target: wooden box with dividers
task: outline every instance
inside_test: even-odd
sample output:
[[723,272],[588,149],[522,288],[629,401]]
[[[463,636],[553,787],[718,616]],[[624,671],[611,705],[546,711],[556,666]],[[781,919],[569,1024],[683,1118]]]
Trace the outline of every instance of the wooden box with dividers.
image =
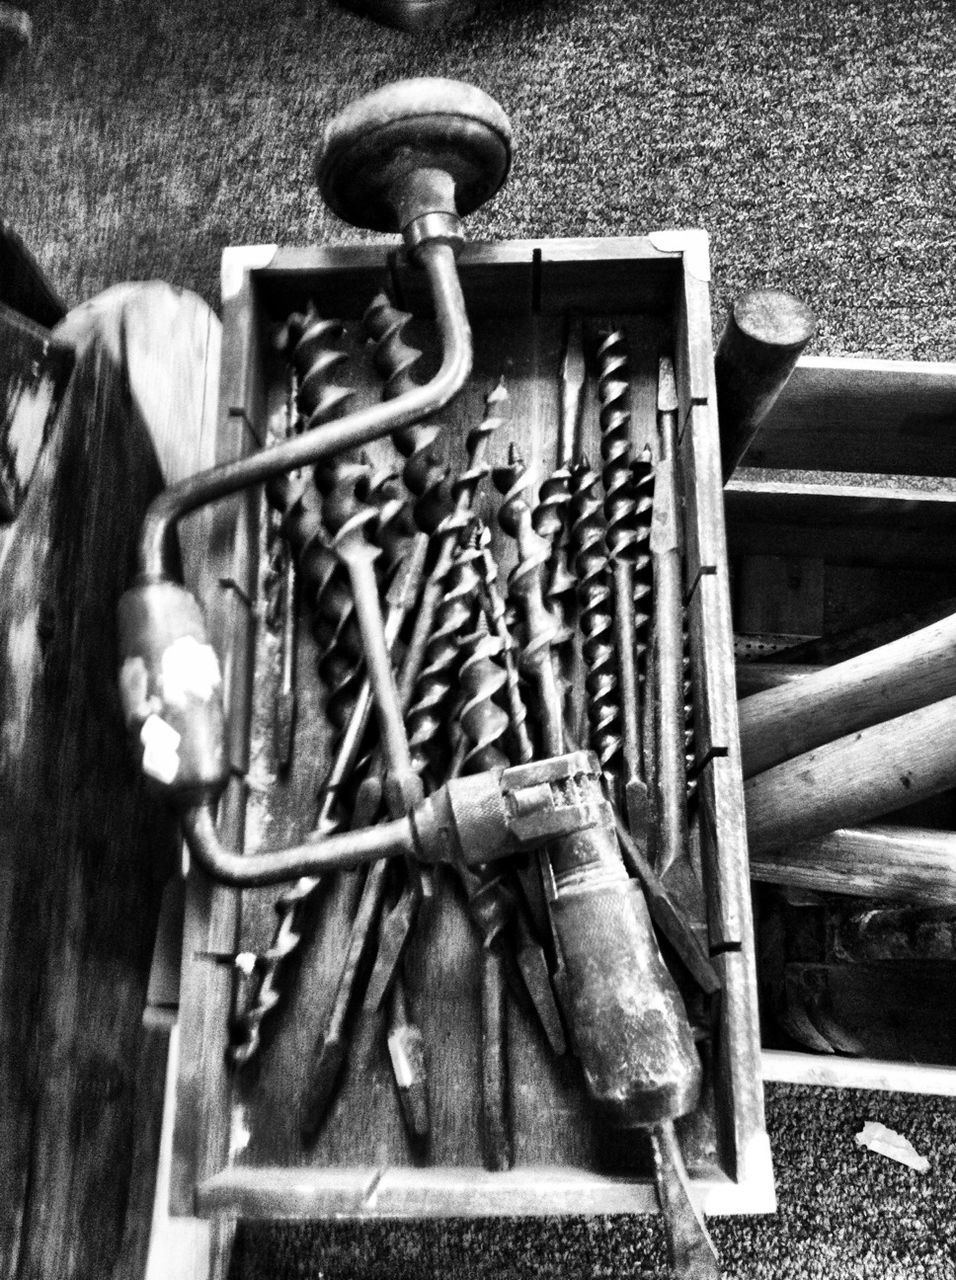
[[[430,872],[397,968],[403,982],[373,1009],[363,995],[376,975],[376,948],[395,940],[383,926],[362,959],[339,1043],[341,1063],[319,1122],[303,1137],[304,1107],[318,1047],[326,1040],[365,871],[239,892],[192,874],[187,891],[171,1171],[172,1212],[195,1217],[349,1218],[644,1213],[656,1210],[651,1145],[646,1131],[614,1129],[594,1114],[566,1026],[548,1029],[523,964],[557,966],[534,856],[503,880],[509,924],[499,939],[476,923],[467,878],[444,864]],[[737,730],[732,629],[715,399],[706,235],[692,230],[632,238],[523,241],[465,245],[458,264],[476,354],[467,387],[430,426],[454,496],[459,478],[481,470],[459,554],[480,553],[484,585],[463,602],[465,571],[449,576],[425,661],[426,697],[440,684],[444,702],[409,713],[427,787],[439,786],[480,748],[514,765],[522,756],[513,700],[523,703],[535,758],[544,757],[517,582],[527,558],[498,518],[509,495],[533,513],[557,467],[567,337],[580,331],[585,387],[570,471],[587,461],[599,487],[603,468],[599,347],[618,331],[618,433],[634,476],[673,469],[677,498],[647,507],[630,578],[646,573],[651,555],[680,555],[683,636],[675,637],[684,672],[679,757],[686,838],[675,879],[687,927],[720,984],[704,996],[665,939],[661,946],[690,1017],[703,1080],[695,1106],[676,1126],[695,1201],[708,1214],[763,1212],[775,1205],[770,1153],[764,1126],[749,877]],[[320,797],[355,687],[355,651],[329,551],[300,572],[294,607],[294,667],[283,666],[286,570],[276,511],[257,490],[223,504],[215,516],[206,609],[225,668],[232,780],[218,813],[223,843],[253,851],[298,843],[324,816],[347,824],[353,805],[375,816],[358,762],[329,810]],[[218,451],[223,460],[263,448],[296,428],[291,352],[309,309],[329,322],[323,376],[352,406],[382,399],[384,358],[363,327],[363,315],[383,289],[399,313],[405,376],[429,377],[438,362],[425,282],[403,254],[378,244],[294,250],[272,246],[226,250],[223,266],[224,327]],[[593,714],[621,695],[594,681],[615,649],[613,594],[583,601],[579,590],[595,545],[572,527],[559,675],[570,743],[592,745]],[[655,853],[662,732],[656,711],[657,651],[676,642],[657,634],[651,586],[637,612],[637,696],[601,740],[608,791],[623,797],[622,725],[629,715],[640,743],[649,801],[649,853]],[[395,499],[406,460],[387,437],[320,478],[363,467]],[[674,370],[673,459],[660,444],[659,378],[663,356]],[[427,1137],[411,1140],[403,1117],[402,1088],[427,1107]],[[606,521],[603,495],[588,515],[572,502],[566,524]],[[294,697],[294,730],[285,764],[276,740]],[[515,645],[510,656],[490,620],[495,597]],[[480,468],[469,455],[475,431],[491,418]],[[381,554],[382,573],[398,574],[410,552]],[[409,1049],[398,1065],[389,1053],[390,1035]],[[402,897],[399,882],[385,893],[385,913]],[[392,657],[399,667],[407,630],[399,630]],[[469,728],[468,699],[485,700]]]
[[[828,767],[833,801],[843,811],[864,788],[878,788],[865,818],[833,820],[837,835],[824,833],[780,849],[751,831],[750,858],[755,881],[765,1078],[817,1084],[944,1094],[956,1093],[956,1032],[951,997],[955,958],[951,920],[956,852],[951,719],[953,581],[956,365],[942,363],[805,356],[801,360],[728,481],[725,499],[741,702],[739,711],[745,786],[753,796],[773,771],[768,757],[747,749],[769,704],[767,681],[777,684],[773,698],[802,698],[801,722],[810,716],[826,741],[804,751],[795,769],[805,790],[818,758],[846,762]],[[821,699],[822,679],[852,695],[854,723],[846,724],[845,695],[835,719]],[[872,739],[876,756],[853,766],[842,742],[861,753]],[[852,663],[864,663],[865,681],[857,684]],[[790,746],[791,719],[778,741]]]

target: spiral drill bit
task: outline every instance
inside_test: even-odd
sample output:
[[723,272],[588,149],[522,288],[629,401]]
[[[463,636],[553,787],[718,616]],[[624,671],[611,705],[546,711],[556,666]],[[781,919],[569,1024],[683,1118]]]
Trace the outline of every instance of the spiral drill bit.
[[509,717],[498,701],[508,682],[502,662],[502,645],[499,638],[489,633],[486,627],[480,626],[472,635],[462,637],[461,646],[462,655],[458,681],[464,698],[457,716],[469,745],[461,766],[463,773],[481,772],[486,769],[506,767],[510,762],[503,745],[509,726]]
[[488,627],[500,643],[500,656],[505,675],[505,684],[509,716],[509,727],[515,746],[515,758],[522,763],[533,759],[534,750],[527,724],[527,712],[522,694],[516,657],[517,647],[508,623],[506,604],[499,585],[499,569],[491,550],[491,530],[482,522],[478,522],[476,533],[476,544],[481,554],[477,561],[482,587],[481,601]]
[[310,303],[305,313],[294,313],[286,323],[286,338],[283,345],[297,378],[298,386],[297,406],[304,419],[303,428],[309,430],[342,416],[353,393],[350,388],[335,384],[334,374],[348,358],[340,346],[344,333],[344,326],[339,320],[321,318],[314,304]]
[[631,465],[634,497],[634,518],[636,529],[634,561],[634,605],[637,659],[639,676],[644,678],[652,614],[652,567],[650,544],[655,485],[654,463],[650,446],[646,445]]
[[399,690],[403,706],[408,710],[417,691],[417,684],[444,592],[444,583],[463,533],[468,528],[478,487],[488,470],[485,462],[491,438],[503,422],[502,411],[509,399],[502,379],[486,397],[484,419],[467,434],[467,467],[455,480],[453,508],[432,535],[435,542],[434,564],[424,587],[399,680]]
[[[453,506],[454,494],[448,466],[433,444],[441,429],[440,425],[420,422],[399,429],[391,436],[396,447],[406,460],[402,477],[414,498],[414,516],[419,528],[426,533],[434,532]],[[384,380],[383,399],[395,399],[416,385],[412,371],[423,353],[405,341],[404,333],[413,316],[395,307],[384,293],[378,293],[363,315],[363,326],[374,347],[373,362]]]
[[524,619],[524,632],[519,664],[537,691],[544,735],[543,749],[546,755],[558,755],[564,748],[562,700],[554,668],[552,646],[560,627],[545,601],[544,582],[548,557],[548,545],[534,530],[530,500],[533,481],[514,443],[509,448],[507,465],[493,469],[492,480],[502,497],[498,513],[499,526],[517,542],[518,560],[508,577],[509,594],[519,603]]
[[[291,365],[295,403],[305,429],[332,420],[344,411],[352,392],[334,382],[335,373],[348,357],[339,347],[344,328],[339,321],[321,319],[312,303],[306,312],[290,316],[276,344],[286,355]],[[229,1059],[238,1068],[252,1060],[261,1046],[262,1026],[281,999],[279,975],[303,941],[303,918],[307,904],[319,886],[318,878],[302,877],[282,891],[275,904],[276,926],[268,949],[257,958],[256,983],[243,1010],[235,1016]],[[280,535],[288,549],[288,562],[295,566],[295,579],[286,578],[286,611],[291,603],[290,593],[296,585],[313,603],[327,593],[335,563],[327,547],[320,514],[321,502],[312,476],[303,470],[279,476],[266,487],[267,499],[278,517]],[[332,834],[341,824],[337,816],[338,799],[344,776],[335,776],[334,785],[325,789],[317,827],[321,834]],[[295,709],[287,699],[276,730],[287,752]],[[340,615],[348,611],[350,601],[340,598],[336,608]],[[327,679],[336,680],[336,674],[326,669]]]
[[474,629],[480,579],[474,564],[479,555],[476,549],[459,545],[439,584],[442,597],[435,614],[433,627],[425,649],[424,661],[418,677],[414,697],[405,717],[413,765],[420,772],[427,769],[448,721],[448,708],[459,673],[463,635]]
[[552,643],[559,676],[565,677],[570,669],[575,634],[573,622],[577,597],[577,580],[567,564],[567,546],[570,517],[572,475],[570,466],[563,462],[540,485],[538,500],[532,516],[534,531],[548,543],[548,561],[545,576],[545,598],[549,609],[555,618],[558,628]]
[[574,469],[572,479],[572,516],[570,544],[578,581],[579,615],[585,671],[585,688],[590,742],[613,794],[622,746],[614,624],[614,605],[609,561],[605,541],[606,522],[599,477],[585,457]]
[[617,651],[618,698],[623,774],[619,786],[623,793],[630,831],[643,843],[647,829],[647,794],[641,736],[641,702],[637,668],[637,644],[634,602],[634,565],[638,551],[638,532],[635,518],[637,505],[632,481],[630,431],[630,386],[626,340],[621,330],[602,335],[598,350],[601,452],[603,461],[604,511],[607,522],[605,537],[613,581],[615,642]]
[[[281,531],[291,548],[297,564],[300,592],[312,620],[312,630],[319,647],[318,672],[329,693],[326,715],[337,731],[343,728],[362,677],[362,651],[346,574],[328,547],[322,525],[321,504],[314,477],[300,471],[280,478],[266,489],[271,502],[282,514]],[[353,392],[334,381],[347,356],[340,346],[345,329],[340,321],[322,319],[312,303],[305,313],[295,313],[288,319],[280,342],[295,373],[297,384],[296,402],[304,429],[310,430],[342,415]],[[350,463],[341,455],[326,471],[328,485],[334,484],[334,472]]]

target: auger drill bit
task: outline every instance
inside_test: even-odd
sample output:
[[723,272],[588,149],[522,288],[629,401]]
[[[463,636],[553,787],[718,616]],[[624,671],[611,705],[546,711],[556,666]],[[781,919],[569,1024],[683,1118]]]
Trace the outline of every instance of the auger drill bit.
[[[417,656],[409,651],[400,676],[399,702],[404,718],[410,765],[419,781],[427,774],[433,762],[432,750],[436,737],[447,724],[460,655],[460,635],[470,627],[476,609],[475,592],[477,578],[463,547],[455,549],[447,571],[439,583],[441,599],[433,618],[433,627],[420,667],[411,705],[407,705],[401,691],[410,663],[419,666]],[[377,1008],[383,1001],[397,969],[417,914],[421,896],[410,883],[388,914],[365,998],[365,1009]]]
[[[266,487],[267,498],[279,517],[278,531],[286,550],[280,557],[281,591],[281,679],[274,712],[274,744],[278,767],[287,769],[291,754],[295,715],[294,671],[297,582],[301,569],[306,566],[311,586],[316,582],[315,549],[310,546],[311,530],[309,515],[311,478],[306,470],[275,476]],[[298,421],[287,425],[286,438],[325,424],[343,413],[353,392],[335,381],[339,370],[347,358],[340,346],[344,331],[341,321],[322,318],[312,303],[305,312],[291,315],[277,338],[277,346],[286,353],[292,378]]]
[[647,845],[647,791],[641,731],[641,691],[637,669],[637,644],[634,599],[634,565],[638,552],[637,505],[632,482],[630,388],[626,339],[621,329],[602,335],[597,351],[602,469],[604,491],[605,539],[613,583],[614,640],[617,652],[617,693],[620,711],[622,786],[625,811],[631,833],[639,844]]
[[[277,756],[280,764],[291,755],[291,735],[294,725],[294,693],[291,687],[290,634],[295,629],[294,602],[298,586],[314,606],[322,597],[333,565],[322,528],[319,497],[313,477],[305,470],[276,476],[265,488],[268,501],[279,518],[279,533],[287,550],[283,630],[283,672],[276,718]],[[307,430],[331,421],[343,412],[353,392],[335,381],[347,356],[340,348],[343,327],[339,321],[321,319],[313,304],[306,312],[291,315],[277,343],[290,362],[300,430]],[[280,1001],[279,974],[302,943],[302,918],[308,901],[321,883],[317,877],[301,877],[283,891],[276,902],[276,926],[268,949],[259,956],[255,982],[243,1009],[235,1014],[228,1056],[233,1066],[242,1067],[253,1059],[261,1046],[261,1026]],[[335,786],[326,787],[316,828],[325,836],[341,828],[338,810],[341,789],[348,777],[341,772],[335,776]],[[340,594],[338,608],[347,612],[351,602]],[[340,618],[337,629],[345,627]]]
[[[391,817],[405,816],[424,797],[421,782],[413,766],[390,659],[379,598],[375,562],[381,553],[368,536],[370,527],[377,519],[376,509],[359,492],[364,476],[346,477],[340,469],[335,487],[327,493],[322,515],[333,547],[348,570],[386,764],[384,794]],[[305,1109],[307,1133],[313,1133],[325,1104],[324,1085],[337,1074],[334,1062],[330,1068],[329,1055],[336,1056],[335,1041],[326,1031],[310,1076]],[[370,871],[365,887],[373,904],[375,878]],[[389,1011],[396,1016],[401,1013],[404,1027],[404,1001],[399,1002]],[[417,1112],[402,1108],[408,1122],[417,1124]],[[404,1098],[404,1080],[397,1080],[400,1096]],[[415,871],[409,867],[410,883],[414,889]],[[414,1141],[420,1137],[417,1129],[409,1131]],[[336,1003],[334,1012],[348,1006]]]
[[[480,1021],[481,1029],[482,1145],[485,1166],[492,1171],[511,1168],[514,1156],[508,1089],[508,1048],[504,959],[499,949],[506,922],[504,911],[488,912],[475,908],[486,902],[497,878],[492,871],[489,877],[481,870],[461,872],[472,915],[482,932]],[[460,767],[463,774],[506,766],[509,762],[501,744],[508,727],[508,717],[495,699],[507,682],[504,671],[496,659],[499,649],[498,640],[481,627],[471,635],[463,638],[460,677],[463,700],[458,717],[467,748]],[[472,534],[473,549],[481,557]]]
[[616,794],[622,751],[622,719],[618,691],[615,621],[615,599],[606,541],[607,525],[600,476],[583,457],[572,473],[570,548],[577,577],[582,653],[585,669],[585,698],[590,744],[600,762],[611,794]]
[[[291,764],[297,710],[295,684],[297,651],[298,573],[296,558],[287,538],[282,535],[280,512],[273,506],[270,534],[274,541],[271,560],[278,597],[276,611],[280,643],[280,663],[279,686],[273,702],[273,751],[279,773],[287,772]],[[285,437],[290,437],[295,429],[294,405],[296,382],[294,373],[290,369],[290,383],[287,407]],[[287,506],[289,494],[287,490],[282,499]]]
[[[600,1115],[615,1128],[647,1127],[655,1157],[656,1180],[673,1266],[681,1276],[716,1276],[714,1247],[690,1195],[673,1125],[676,1117],[693,1109],[700,1091],[701,1067],[679,993],[661,958],[643,895],[628,877],[620,858],[609,806],[608,828],[596,829],[588,840],[557,841],[548,847],[553,917],[566,970],[572,1040],[583,1066],[589,1094]],[[549,649],[555,626],[543,600],[541,541],[531,528],[529,507],[523,497],[523,466],[513,450],[509,467],[495,471],[494,480],[504,497],[499,514],[502,529],[518,541],[518,563],[512,574],[513,589],[523,606],[525,622],[524,653],[526,668],[539,685],[539,701],[547,752],[563,749],[564,735]]]
[[440,582],[441,595],[412,702],[406,713],[407,732],[414,766],[421,772],[430,766],[436,753],[448,748],[441,735],[449,721],[450,706],[457,684],[463,636],[473,630],[478,603],[480,580],[474,566],[475,552],[466,546],[459,546]]
[[[500,659],[505,675],[505,693],[509,718],[509,738],[512,756],[519,763],[528,763],[534,758],[534,747],[528,727],[527,709],[524,701],[517,661],[518,648],[511,631],[507,607],[499,585],[499,568],[491,550],[491,530],[482,522],[477,523],[476,544],[481,554],[476,564],[481,578],[481,609],[489,629],[499,642]],[[544,937],[553,933],[541,875],[532,861],[519,859],[514,869],[535,925]],[[550,1042],[556,1053],[563,1053],[563,1032],[560,1027],[560,1018],[543,1013],[543,1002],[536,1002]]]
[[[566,1049],[563,1028],[555,1001],[544,950],[536,939],[520,898],[507,891],[502,874],[487,867],[473,872],[463,868],[463,877],[476,924],[483,931],[485,951],[499,950],[499,969],[507,980],[517,1003],[527,1012],[536,1014],[554,1052],[560,1056]],[[460,678],[463,700],[458,716],[468,747],[462,761],[463,774],[505,767],[512,762],[507,749],[511,719],[500,704],[507,685],[502,639],[489,632],[483,618],[474,634],[464,638]],[[508,947],[513,942],[517,968]]]
[[[448,466],[435,447],[435,442],[442,428],[437,423],[416,422],[393,433],[392,440],[400,454],[406,459],[402,477],[414,498],[414,517],[419,528],[426,534],[432,534],[454,507],[453,485]],[[373,363],[383,379],[383,398],[389,400],[401,396],[416,385],[412,371],[421,358],[422,352],[405,341],[405,329],[414,317],[395,307],[385,293],[378,293],[363,315],[363,326],[374,347]]]
[[465,470],[458,475],[454,483],[454,507],[432,536],[435,544],[433,565],[423,590],[399,680],[399,692],[404,708],[410,706],[443,593],[443,580],[448,571],[457,547],[472,518],[472,512],[479,485],[488,472],[486,460],[491,439],[503,422],[502,413],[507,404],[508,395],[502,380],[486,397],[483,420],[467,435],[468,456]]
[[542,481],[532,517],[533,528],[547,543],[548,559],[545,577],[545,601],[557,624],[557,631],[551,644],[560,681],[567,683],[572,662],[575,634],[574,624],[577,598],[577,579],[568,566],[568,533],[570,520],[572,473],[569,464],[562,463]]
[[553,661],[552,646],[559,627],[545,600],[545,577],[548,554],[547,543],[534,531],[529,490],[531,480],[516,445],[510,444],[507,464],[493,469],[492,480],[502,497],[498,513],[500,528],[518,544],[518,561],[508,577],[508,588],[523,616],[524,632],[518,665],[536,691],[544,755],[559,755],[564,750],[563,715],[560,692]]
[[[470,511],[478,485],[486,472],[483,462],[489,439],[501,422],[493,411],[508,397],[500,384],[486,399],[487,412],[481,424],[470,433],[468,439],[469,465],[455,483],[455,508],[430,539],[438,544],[434,564],[424,582],[415,616],[413,634],[406,648],[398,676],[398,691],[403,712],[408,715],[444,591],[444,580],[452,564],[456,546],[471,517]],[[366,1008],[378,1008],[395,973],[419,907],[413,891],[408,890],[389,912],[381,933],[379,949],[366,992]],[[385,874],[382,870],[375,886],[380,907],[386,890]],[[374,817],[368,800],[375,793],[364,786],[359,799]],[[373,867],[369,876],[375,875],[379,868]],[[370,702],[370,692],[366,684],[365,691]],[[344,993],[343,1000],[351,998]]]

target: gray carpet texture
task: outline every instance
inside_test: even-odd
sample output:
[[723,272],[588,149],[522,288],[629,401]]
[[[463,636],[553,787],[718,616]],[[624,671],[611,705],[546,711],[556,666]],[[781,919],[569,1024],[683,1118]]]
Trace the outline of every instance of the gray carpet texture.
[[[344,242],[365,238],[324,211],[311,179],[312,159],[323,125],[347,100],[397,77],[438,74],[470,80],[499,100],[514,122],[515,160],[511,180],[495,201],[468,221],[472,238],[637,234],[662,228],[703,226],[711,235],[715,328],[740,290],[765,283],[791,289],[809,301],[820,319],[813,353],[956,360],[956,292],[953,164],[956,133],[956,10],[951,0],[832,0],[487,0],[462,29],[417,37],[382,29],[323,0],[74,0],[33,0],[34,50],[0,84],[0,213],[21,233],[70,304],[119,281],[156,278],[197,291],[216,306],[220,252],[232,244]],[[727,1280],[827,1277],[842,1280],[956,1278],[956,1106],[951,1100],[768,1086],[768,1123],[776,1164],[779,1210],[776,1216],[713,1223]],[[504,1222],[240,1227],[233,1280],[465,1278],[663,1276],[661,1231],[656,1221],[603,1218]],[[856,1147],[852,1136],[869,1117],[903,1131],[932,1163],[923,1175]]]

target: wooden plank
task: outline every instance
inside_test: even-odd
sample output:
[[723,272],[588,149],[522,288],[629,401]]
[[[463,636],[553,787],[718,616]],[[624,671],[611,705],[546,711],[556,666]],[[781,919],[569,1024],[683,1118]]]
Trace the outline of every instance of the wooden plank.
[[[199,299],[156,286],[112,292],[64,325],[77,349],[77,368],[0,563],[0,625],[6,638],[2,692],[4,812],[0,830],[0,1009],[4,1023],[0,1054],[5,1140],[0,1146],[4,1199],[0,1237],[0,1269],[4,1274],[109,1275],[121,1245],[135,1126],[135,1074],[144,1000],[162,881],[175,865],[178,844],[173,817],[146,794],[127,757],[109,654],[114,650],[115,605],[133,566],[136,535],[145,506],[161,485],[161,459],[174,457],[191,470],[195,442],[179,415],[176,435],[163,435],[169,418],[150,415],[168,397],[189,404],[197,375],[202,383],[212,341],[195,352],[190,343],[198,329],[218,336],[217,323]],[[141,384],[135,365],[144,349],[152,356],[151,397],[131,394]],[[168,355],[161,367],[154,357],[157,348]]]
[[944,1066],[935,1066],[909,1061],[888,1062],[869,1058],[828,1057],[783,1050],[765,1049],[761,1051],[761,1070],[764,1081],[801,1084],[818,1087],[863,1089],[869,1091],[885,1091],[956,1098],[956,1069]]
[[803,356],[742,461],[743,467],[950,477],[956,475],[956,364]]
[[[230,1083],[223,1051],[222,1032],[231,1006],[233,982],[229,969],[213,958],[235,951],[239,925],[239,893],[213,885],[198,868],[191,869],[183,931],[181,987],[181,1037],[188,1050],[180,1055],[170,1188],[170,1213],[192,1215],[195,1186],[201,1177],[222,1166],[229,1148]],[[219,816],[220,836],[229,848],[242,848],[245,819],[245,768],[248,750],[248,720],[236,711],[247,703],[250,681],[258,501],[241,496],[201,510],[203,541],[196,537],[196,554],[203,554],[204,574],[198,585],[211,638],[221,656],[226,701],[231,710],[228,744],[236,772],[221,802]],[[216,411],[203,434],[203,466],[244,455],[252,444],[248,413],[262,414],[261,389],[233,357],[223,358],[219,371],[219,395],[212,403]],[[228,337],[222,351],[244,351],[254,370],[258,370],[258,335],[249,327],[247,312],[258,316],[247,276],[248,254],[237,263],[224,264],[224,320]],[[232,411],[238,406],[246,406],[240,415]]]
[[720,460],[716,415],[709,401],[705,404],[692,404],[688,412],[681,443],[682,488],[685,505],[686,552],[685,557],[685,576],[687,593],[691,591],[697,578],[702,574],[720,570],[725,574],[728,563],[725,524],[725,497],[719,468]]
[[[404,1170],[371,1166],[359,1169],[293,1170],[280,1167],[225,1171],[199,1188],[198,1203],[203,1215],[229,1214],[245,1218],[311,1219],[321,1217],[344,1219],[578,1215],[658,1212],[653,1182],[637,1182],[551,1166],[530,1167],[491,1174],[480,1168]],[[692,1198],[710,1215],[771,1212],[776,1207],[767,1162],[760,1163],[764,1179],[740,1186],[714,1170],[692,1183]]]
[[724,492],[730,557],[734,558],[758,554],[819,558],[836,565],[877,565],[940,569],[956,566],[956,494],[915,489],[731,479]]
[[708,931],[711,949],[741,947],[751,928],[745,815],[738,760],[733,756],[712,756],[698,775],[700,840],[708,915]]
[[585,315],[620,313],[665,316],[670,313],[679,279],[680,261],[676,254],[661,254],[647,237],[596,239],[543,240],[539,242],[540,282],[538,293],[538,307],[542,314],[559,315],[570,310]]
[[771,1153],[765,1125],[764,1102],[761,1074],[761,1047],[755,974],[754,941],[748,918],[739,948],[727,950],[713,957],[722,981],[720,1016],[720,1032],[716,1038],[716,1113],[722,1165],[731,1177],[747,1189],[747,1195],[753,1207],[743,1212],[772,1211],[775,1207]]
[[728,663],[727,654],[732,653],[731,612],[728,595],[717,574],[705,573],[698,578],[687,607],[691,662],[692,689],[691,693],[694,721],[694,751],[697,768],[701,767],[711,755],[738,755],[738,741],[736,685],[732,657]]

